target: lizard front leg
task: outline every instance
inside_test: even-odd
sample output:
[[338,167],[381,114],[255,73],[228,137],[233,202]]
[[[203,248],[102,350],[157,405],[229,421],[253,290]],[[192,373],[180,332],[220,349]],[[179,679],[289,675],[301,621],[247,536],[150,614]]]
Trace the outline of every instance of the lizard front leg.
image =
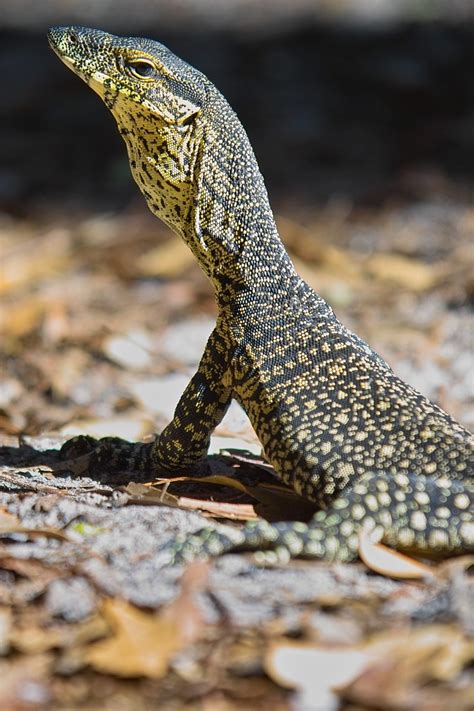
[[227,346],[216,328],[209,339],[197,371],[186,388],[179,401],[172,421],[154,441],[149,443],[132,443],[113,437],[96,440],[91,437],[78,437],[66,442],[61,451],[62,462],[59,468],[69,470],[78,475],[104,471],[118,473],[150,472],[150,476],[165,475],[176,475],[192,468],[193,472],[202,471],[212,432],[222,419],[231,401],[231,390],[223,385],[223,378],[227,365]]
[[219,369],[215,362],[215,354],[210,353],[209,343],[198,370],[191,380],[180,399],[171,422],[152,444],[151,457],[154,468],[164,474],[179,474],[185,469],[202,469],[209,446],[212,432],[222,419],[231,402],[231,390],[222,385],[222,373],[218,374]]

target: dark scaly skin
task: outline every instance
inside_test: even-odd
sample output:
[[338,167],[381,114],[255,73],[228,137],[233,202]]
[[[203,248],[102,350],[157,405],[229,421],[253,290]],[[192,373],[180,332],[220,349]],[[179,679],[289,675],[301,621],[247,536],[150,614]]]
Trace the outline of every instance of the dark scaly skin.
[[[151,445],[133,445],[114,439],[97,442],[85,439],[87,453],[68,463],[77,472],[104,465],[111,470],[173,475],[187,470],[198,471],[205,461],[211,433],[222,418],[233,396],[244,407],[279,478],[322,508],[308,525],[300,523],[269,524],[263,520],[239,530],[206,530],[175,544],[169,553],[174,560],[212,555],[239,547],[255,549],[270,548],[292,555],[348,560],[357,557],[358,531],[366,527],[395,548],[442,556],[473,550],[472,513],[474,438],[442,410],[396,376],[382,358],[338,321],[330,307],[297,275],[277,233],[265,186],[245,131],[224,98],[205,76],[175,56],[164,46],[148,39],[116,37],[99,31],[76,27],[50,29],[49,42],[61,59],[103,98],[116,120],[127,147],[132,173],[151,210],[188,244],[213,285],[220,314],[197,371],[178,404],[173,420]],[[65,447],[66,457],[77,454],[77,442]]]

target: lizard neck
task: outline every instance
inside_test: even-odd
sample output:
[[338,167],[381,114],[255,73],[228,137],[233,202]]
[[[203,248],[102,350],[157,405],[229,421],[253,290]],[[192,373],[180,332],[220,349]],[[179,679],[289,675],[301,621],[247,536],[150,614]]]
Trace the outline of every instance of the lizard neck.
[[184,227],[184,237],[193,250],[214,287],[218,304],[223,309],[243,302],[256,301],[263,306],[266,301],[273,303],[279,298],[283,298],[301,282],[278,234],[265,185],[247,135],[232,110],[228,108],[224,115],[221,110],[204,131],[195,167],[194,188],[195,199],[192,210],[192,217]]

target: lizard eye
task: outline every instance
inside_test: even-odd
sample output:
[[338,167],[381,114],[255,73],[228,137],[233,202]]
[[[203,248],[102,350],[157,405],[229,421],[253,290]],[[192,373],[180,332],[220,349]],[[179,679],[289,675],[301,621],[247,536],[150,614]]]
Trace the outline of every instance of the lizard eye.
[[143,59],[138,60],[130,60],[126,63],[126,67],[130,74],[135,77],[139,79],[148,79],[155,78],[158,74],[158,73],[154,65],[151,61]]

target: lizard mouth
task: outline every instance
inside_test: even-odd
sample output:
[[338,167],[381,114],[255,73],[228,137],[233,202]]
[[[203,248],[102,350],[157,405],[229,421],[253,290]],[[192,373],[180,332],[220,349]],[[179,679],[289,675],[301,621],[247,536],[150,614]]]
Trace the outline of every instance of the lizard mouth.
[[48,41],[51,48],[60,59],[67,66],[86,83],[97,92],[102,95],[102,89],[105,79],[107,78],[105,74],[90,67],[90,50],[91,43],[84,40],[81,36],[81,28],[69,27],[51,27],[47,34]]
[[83,75],[78,68],[77,62],[71,55],[71,51],[80,41],[77,36],[77,34],[71,28],[65,27],[53,27],[48,30],[47,36],[50,47],[63,62],[65,64],[76,73]]

